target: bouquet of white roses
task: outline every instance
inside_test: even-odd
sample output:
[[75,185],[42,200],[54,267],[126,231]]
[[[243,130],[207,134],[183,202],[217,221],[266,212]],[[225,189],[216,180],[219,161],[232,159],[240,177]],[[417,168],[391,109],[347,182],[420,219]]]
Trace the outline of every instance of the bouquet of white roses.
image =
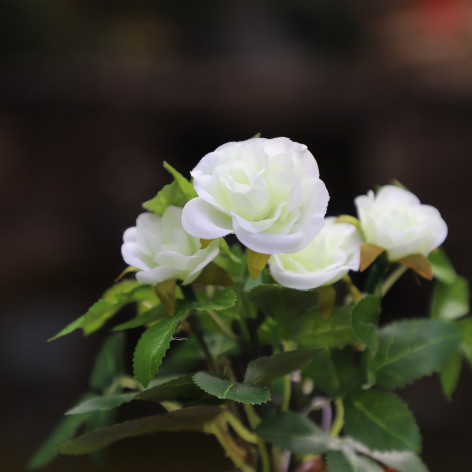
[[[267,139],[256,137],[245,141],[228,143],[207,154],[191,172],[192,182],[165,163],[174,180],[143,205],[146,210],[123,235],[122,256],[128,266],[120,277],[87,312],[51,339],[56,339],[81,328],[86,336],[107,325],[112,332],[98,355],[90,379],[90,389],[70,411],[31,461],[30,467],[42,467],[58,454],[90,454],[95,461],[106,446],[126,438],[158,432],[196,431],[213,435],[237,468],[243,471],[280,472],[314,470],[315,464],[332,472],[396,470],[402,472],[423,472],[428,470],[420,458],[421,435],[410,409],[392,390],[437,371],[445,393],[450,396],[456,387],[463,356],[472,363],[472,317],[468,317],[468,282],[456,273],[440,246],[447,236],[447,227],[436,208],[421,203],[415,195],[398,185],[388,185],[356,198],[357,215],[325,216],[329,198],[325,184],[320,180],[317,162],[305,146],[284,138]],[[381,317],[383,296],[408,268],[424,280],[436,279],[430,315],[384,324]],[[155,403],[155,415],[114,424],[114,414],[119,406],[130,401]],[[132,375],[124,371],[122,360],[127,329],[143,331],[134,350]],[[135,316],[122,324],[111,324],[113,316],[130,303],[136,307]],[[232,246],[222,238],[234,233]]]

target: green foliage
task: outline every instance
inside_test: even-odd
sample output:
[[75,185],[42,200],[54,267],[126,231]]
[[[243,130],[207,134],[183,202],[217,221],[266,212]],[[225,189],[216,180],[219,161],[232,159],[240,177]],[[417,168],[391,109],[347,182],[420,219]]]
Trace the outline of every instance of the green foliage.
[[[110,426],[113,422],[115,418],[115,411],[111,410],[107,410],[105,411],[101,410],[92,412],[89,417],[84,426],[84,432],[87,433],[92,431]],[[102,450],[96,451],[89,454],[90,459],[96,467],[103,467],[105,463],[106,455],[107,450],[103,449]]]
[[[57,447],[73,437],[82,425],[86,422],[89,417],[86,413],[81,415],[65,416],[55,428],[48,438],[31,459],[27,467],[33,469],[43,467],[58,455]],[[94,397],[94,394],[87,394],[82,397],[81,402]]]
[[103,391],[110,385],[115,378],[124,374],[124,357],[125,337],[120,333],[109,336],[103,345],[95,360],[90,379],[90,386],[95,389],[99,389]]
[[275,319],[279,338],[283,340],[295,341],[302,347],[310,348],[315,347],[341,347],[354,341],[355,337],[352,327],[351,310],[350,306],[335,306],[327,320],[317,305],[318,297],[316,291],[301,291],[275,285],[260,285],[249,292],[249,297],[262,312]]
[[347,449],[343,451],[332,451],[327,454],[327,460],[329,472],[383,472],[383,469],[369,458],[357,455],[354,451]]
[[365,444],[369,448],[380,451],[405,450],[410,450],[414,452],[419,452],[421,448],[421,437],[415,421],[409,409],[403,401],[391,392],[372,390],[354,393],[345,398],[345,427],[346,433]]
[[438,319],[451,320],[459,318],[469,313],[470,308],[469,303],[469,285],[467,280],[461,276],[457,276],[451,283],[444,283],[440,281],[437,281],[435,286],[431,310],[431,319]]
[[[165,280],[154,287],[130,279],[116,283],[83,315],[50,339],[56,339],[81,328],[86,336],[101,328],[126,305],[135,304],[137,316],[114,327],[97,356],[90,378],[91,392],[74,406],[31,461],[30,467],[44,466],[59,452],[66,454],[89,454],[96,465],[103,463],[105,447],[122,439],[160,432],[192,431],[214,434],[235,466],[246,472],[279,470],[277,462],[281,450],[304,456],[324,455],[330,472],[382,472],[387,465],[400,472],[428,472],[418,455],[421,448],[421,437],[414,418],[405,403],[388,389],[394,389],[438,371],[444,393],[450,398],[458,383],[463,355],[472,365],[472,318],[464,318],[469,311],[469,284],[455,270],[441,248],[428,257],[436,280],[430,318],[395,322],[379,329],[383,295],[399,274],[384,254],[370,267],[364,294],[349,280],[311,290],[297,290],[274,284],[268,269],[264,267],[268,257],[237,245],[230,248],[222,238],[218,258],[205,267],[192,286],[176,285],[176,280]],[[169,205],[182,206],[197,195],[191,183],[168,164],[163,165],[175,179],[142,206],[161,216]],[[168,413],[113,424],[118,407],[130,401],[154,402],[169,409]],[[134,351],[133,364],[134,379],[126,374],[124,357],[126,331],[134,328],[144,329]],[[182,338],[173,338],[180,327],[189,334]],[[340,219],[358,225],[356,218],[345,215]],[[372,255],[377,256],[384,249],[371,245]],[[257,263],[246,265],[249,252]],[[422,263],[429,264],[423,256],[411,255]],[[313,420],[321,417],[322,430]],[[296,456],[295,466],[306,458]],[[330,415],[335,405],[334,421]],[[169,348],[173,339],[180,340]]]
[[472,318],[470,317],[465,319],[458,321],[456,325],[460,330],[462,334],[463,340],[462,338],[461,350],[469,364],[472,366]]
[[450,358],[441,368],[439,372],[441,384],[444,392],[446,396],[450,399],[456,388],[458,383],[462,366],[462,357],[460,353],[456,351]]
[[366,453],[372,458],[400,472],[428,472],[428,469],[419,457],[411,451],[391,451],[387,452],[369,451]]
[[113,327],[113,331],[122,331],[139,327],[153,323],[167,317],[168,315],[162,305],[157,305],[143,312],[138,316],[128,321]]
[[144,208],[157,214],[162,215],[167,207],[171,205],[182,207],[191,199],[197,196],[192,184],[176,170],[166,162],[164,162],[164,167],[171,173],[174,178],[173,182],[165,186],[158,192],[154,198],[143,203]]
[[144,300],[148,298],[152,289],[151,286],[143,285],[136,281],[132,280],[126,280],[117,283],[104,293],[101,299],[96,302],[92,306],[86,313],[70,324],[53,337],[48,340],[51,341],[71,333],[77,329],[81,328],[86,336],[99,329],[124,306],[127,304]]
[[369,361],[369,375],[372,382],[379,386],[389,388],[396,388],[439,370],[444,363],[450,358],[459,347],[462,336],[461,331],[452,323],[437,320],[418,319],[420,320],[409,320],[391,324],[381,329],[379,333],[379,347],[377,353]]
[[199,311],[211,310],[218,311],[227,309],[232,307],[236,305],[237,300],[237,296],[236,292],[232,289],[226,289],[216,292],[215,294],[210,300],[197,302],[195,303],[194,308]]
[[244,383],[252,383],[256,385],[266,385],[278,378],[300,369],[321,352],[317,349],[307,349],[305,350],[298,350],[281,353],[268,357],[262,357],[254,360],[249,363],[245,374]]
[[355,334],[359,340],[369,348],[374,349],[377,347],[378,339],[378,320],[381,309],[381,302],[380,297],[372,295],[368,295],[363,298],[353,307],[352,314],[352,327]]
[[159,369],[159,377],[182,374],[192,369],[203,357],[197,341],[194,336],[175,345],[166,357],[166,361]]
[[242,403],[252,405],[265,403],[270,400],[270,390],[266,387],[238,383],[228,379],[223,378],[217,374],[206,372],[197,372],[193,378],[195,384],[207,393],[223,400],[231,400]]
[[279,325],[282,339],[291,339],[299,343],[300,347],[316,347],[323,348],[336,347],[340,348],[355,341],[355,336],[352,328],[351,307],[347,305],[345,306],[335,306],[329,318],[325,319],[318,308],[313,308],[298,317],[294,316],[293,323],[288,322]]
[[447,284],[453,283],[457,276],[457,274],[445,252],[442,248],[439,248],[429,254],[428,259],[431,263],[434,277],[441,282]]
[[316,305],[318,297],[316,291],[301,291],[277,285],[266,284],[262,284],[257,286],[249,292],[249,298],[256,306],[260,310],[267,315],[273,317],[277,320],[281,319],[285,320],[290,316],[298,313],[302,313],[309,308]]
[[341,397],[361,386],[362,378],[360,373],[353,361],[353,353],[351,347],[347,347],[343,349],[326,349],[321,352],[303,369],[303,373],[314,381],[315,386],[324,393],[337,397]]
[[256,429],[257,434],[267,442],[293,452],[301,454],[323,454],[329,450],[330,438],[322,432],[320,428],[306,417],[300,414],[288,411],[290,412],[278,412],[263,420]]
[[133,400],[136,394],[134,393],[124,393],[120,394],[116,394],[104,396],[99,396],[85,400],[66,412],[65,415],[77,415],[97,411],[106,411],[111,410],[125,403],[127,403]]
[[182,409],[174,412],[162,415],[157,415],[124,422],[109,427],[96,430],[82,435],[74,439],[64,442],[59,448],[59,453],[74,455],[88,454],[101,449],[125,438],[135,437],[160,432],[170,432],[189,431],[210,433],[213,425],[223,413],[224,410],[214,407],[202,406]]
[[192,374],[186,374],[163,382],[149,388],[137,394],[136,399],[155,402],[170,401],[174,401],[182,403],[198,400],[207,396],[194,382]]
[[135,377],[145,388],[156,374],[169,347],[171,340],[178,325],[186,317],[186,310],[182,310],[181,312],[171,317],[164,318],[145,331],[140,338],[135,348],[133,360],[133,371]]

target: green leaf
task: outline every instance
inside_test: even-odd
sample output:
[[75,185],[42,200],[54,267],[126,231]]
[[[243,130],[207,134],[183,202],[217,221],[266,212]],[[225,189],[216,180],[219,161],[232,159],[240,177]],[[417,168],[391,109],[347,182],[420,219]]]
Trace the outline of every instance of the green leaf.
[[[82,415],[67,416],[62,419],[40,448],[36,452],[29,462],[28,467],[33,469],[43,467],[53,460],[58,454],[57,447],[74,436],[80,427],[86,422],[89,417],[86,413]],[[83,396],[81,401],[94,396],[93,394],[87,394]]]
[[368,451],[366,454],[378,461],[394,469],[399,472],[428,472],[428,469],[419,457],[411,451],[401,451],[403,452],[396,451],[388,452]]
[[355,341],[354,333],[352,328],[351,307],[346,305],[341,307],[335,306],[328,320],[324,318],[321,312],[318,308],[313,308],[298,317],[294,315],[291,324],[287,318],[287,323],[279,324],[282,338],[297,341],[300,347],[342,347]]
[[352,327],[355,334],[363,344],[364,344],[369,348],[374,349],[377,347],[378,339],[378,320],[381,309],[381,302],[380,297],[372,295],[367,295],[354,306],[352,313]]
[[182,192],[177,181],[174,181],[169,184],[165,185],[153,198],[143,203],[142,206],[147,210],[155,213],[159,215],[162,215],[167,207],[173,205],[179,207],[183,207],[188,200]]
[[411,450],[418,453],[421,448],[421,437],[415,421],[409,409],[401,399],[391,392],[369,390],[350,395],[345,398],[345,429],[347,434],[360,441],[370,448],[381,451],[402,450]]
[[65,413],[67,415],[75,415],[97,411],[106,411],[111,410],[131,401],[135,398],[136,394],[135,392],[131,393],[126,393],[103,396],[100,396],[83,401]]
[[231,278],[227,271],[212,261],[208,264],[207,264],[203,270],[194,282],[199,284],[206,285],[212,285],[226,287],[234,286],[234,282]]
[[450,399],[457,386],[459,379],[462,366],[462,358],[461,353],[457,352],[442,366],[439,372],[441,384],[444,392],[446,396]]
[[351,310],[350,306],[334,307],[329,319],[325,319],[316,304],[318,299],[316,291],[301,291],[275,285],[260,285],[249,292],[249,297],[262,312],[276,319],[280,339],[297,341],[301,347],[341,347],[356,340],[352,329]]
[[370,459],[358,455],[353,451],[347,449],[343,451],[331,451],[326,455],[329,472],[383,472],[382,468]]
[[159,377],[186,373],[203,358],[202,352],[195,337],[189,337],[191,338],[178,343],[178,345],[174,346],[168,355],[164,364],[159,369]]
[[66,442],[59,447],[59,452],[63,454],[70,454],[74,455],[87,454],[96,451],[125,438],[135,437],[160,432],[170,432],[187,431],[211,433],[215,424],[218,420],[220,416],[224,414],[224,410],[216,407],[200,406],[178,410],[162,415],[158,415],[131,420],[85,434]]
[[157,305],[145,311],[138,316],[128,321],[113,327],[112,331],[121,331],[131,329],[149,324],[162,319],[168,317],[168,315],[165,311],[162,305]]
[[[84,432],[90,432],[102,428],[109,426],[113,423],[115,416],[115,412],[110,410],[108,411],[96,411],[91,413],[86,423],[85,422]],[[94,452],[89,455],[90,459],[96,467],[103,467],[105,464],[106,454],[107,450],[104,449]]]
[[280,377],[284,376],[302,368],[316,356],[321,351],[317,349],[307,349],[305,350],[298,350],[280,353],[269,357],[264,357],[251,361],[248,365],[245,375],[244,383],[252,383],[256,385],[265,385]]
[[147,298],[151,290],[151,286],[142,284],[133,280],[126,280],[116,284],[107,291],[102,298],[91,307],[87,312],[81,326],[85,335],[89,335],[99,329],[126,304],[141,301]]
[[170,342],[176,329],[179,324],[185,318],[186,310],[172,317],[168,317],[161,320],[151,327],[144,331],[137,344],[134,352],[133,363],[133,371],[135,377],[145,388],[157,373],[160,365],[170,345]]
[[321,429],[306,417],[298,413],[287,411],[289,412],[277,412],[271,416],[263,420],[256,428],[256,433],[265,441],[295,453],[304,454],[322,454],[329,450],[331,438],[322,432]]
[[207,395],[194,383],[192,374],[186,374],[147,389],[136,395],[136,399],[155,402],[169,401],[186,402],[197,400]]
[[453,283],[457,276],[457,274],[452,265],[450,261],[441,247],[429,254],[428,258],[432,266],[433,274],[435,278],[443,283],[448,284]]
[[461,349],[465,357],[471,366],[472,364],[472,318],[468,317],[467,319],[463,319],[456,323],[456,327],[457,325],[461,331],[463,338]]
[[457,276],[454,281],[446,284],[440,281],[436,281],[432,303],[431,316],[432,319],[440,319],[451,320],[459,318],[469,313],[469,285],[467,280],[461,276]]
[[231,400],[247,404],[260,404],[265,403],[270,400],[270,392],[268,388],[264,387],[238,383],[228,379],[222,378],[217,374],[206,372],[199,372],[193,376],[194,383],[207,393],[223,400]]
[[198,196],[194,188],[193,184],[180,173],[169,164],[166,162],[163,163],[165,169],[173,176],[175,180],[178,184],[183,194],[186,196],[187,200],[189,200]]
[[354,364],[354,360],[352,348],[348,347],[341,350],[337,349],[322,350],[303,370],[304,375],[312,379],[316,387],[323,392],[334,397],[341,397],[352,391],[360,386],[362,382],[362,378],[357,368]]
[[218,311],[227,309],[232,307],[236,304],[237,300],[237,296],[236,292],[232,289],[224,289],[216,292],[212,299],[205,301],[197,302],[195,305],[195,309],[200,311],[211,310]]
[[120,333],[109,336],[104,343],[95,360],[95,362],[90,379],[90,386],[95,389],[105,390],[113,381],[117,377],[124,374],[124,357],[125,337]]
[[131,280],[124,280],[114,285],[108,290],[104,294],[100,300],[93,304],[91,308],[86,313],[70,324],[53,337],[47,341],[51,341],[63,336],[69,334],[79,328],[83,329],[85,335],[89,335],[100,328],[126,304],[142,300],[148,297],[151,290],[151,286],[140,284],[139,282]]
[[164,162],[164,167],[171,173],[174,178],[173,182],[165,186],[158,192],[154,198],[143,203],[144,208],[157,214],[162,215],[166,208],[171,205],[182,207],[191,199],[197,196],[192,184],[176,170],[166,162]]
[[289,288],[278,285],[262,284],[257,286],[249,292],[248,296],[261,311],[267,315],[272,317],[286,319],[289,315],[301,313],[317,304],[317,293],[314,291],[302,291]]
[[453,355],[460,345],[462,334],[456,326],[449,322],[420,319],[399,322],[391,324],[381,329],[379,333],[379,347],[377,353],[369,362],[368,369],[371,380],[377,385],[388,388],[394,388],[401,387],[410,382],[439,370],[444,363]]

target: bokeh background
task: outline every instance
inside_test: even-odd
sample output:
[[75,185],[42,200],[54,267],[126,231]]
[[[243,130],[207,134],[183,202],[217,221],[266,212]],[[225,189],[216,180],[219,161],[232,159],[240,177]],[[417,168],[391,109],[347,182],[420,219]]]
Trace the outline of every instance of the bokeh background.
[[[329,214],[354,213],[353,197],[394,177],[441,211],[451,230],[445,246],[460,273],[472,278],[470,195],[472,134],[472,6],[470,0],[339,0],[183,1],[169,0],[115,1],[43,0],[2,0],[0,4],[0,125],[1,291],[1,403],[0,454],[3,472],[24,471],[27,460],[56,423],[87,386],[88,373],[104,335],[99,333],[85,339],[77,333],[47,345],[46,339],[84,312],[125,267],[119,255],[123,229],[132,225],[144,202],[171,179],[161,166],[164,159],[186,174],[202,156],[224,142],[249,138],[259,131],[265,137],[285,136],[306,144],[316,157],[331,195]],[[424,435],[424,458],[432,471],[470,472],[469,450],[472,437],[471,370],[465,367],[452,403],[443,396],[436,376],[418,382],[400,392],[413,410]],[[219,471],[231,468],[213,439],[190,434],[170,434],[123,442],[111,448],[106,471]],[[407,276],[387,297],[387,318],[426,315],[431,286]],[[86,459],[64,458],[56,460],[46,471],[95,471]]]

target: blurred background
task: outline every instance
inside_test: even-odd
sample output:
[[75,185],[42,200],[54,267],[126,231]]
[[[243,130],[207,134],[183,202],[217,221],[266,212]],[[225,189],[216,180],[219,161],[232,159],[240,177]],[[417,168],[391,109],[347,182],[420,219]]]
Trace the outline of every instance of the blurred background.
[[[324,0],[198,1],[144,0],[140,1],[2,0],[0,9],[0,207],[2,211],[1,332],[1,412],[0,453],[4,472],[19,472],[62,415],[87,387],[89,370],[105,333],[83,338],[78,332],[48,345],[45,340],[84,312],[124,268],[120,255],[122,231],[133,224],[144,202],[171,179],[161,166],[164,159],[186,175],[202,156],[227,141],[247,139],[259,131],[264,137],[286,136],[307,145],[318,161],[322,176],[331,194],[328,214],[354,213],[353,197],[394,178],[441,211],[450,228],[445,247],[460,274],[472,278],[470,195],[472,132],[472,5],[470,0]],[[445,399],[436,376],[417,382],[400,392],[414,412],[424,436],[424,458],[431,471],[470,472],[468,453],[472,437],[471,370],[465,366],[452,403]],[[170,434],[123,442],[111,448],[105,471],[144,470],[169,471],[223,471],[231,468],[212,438],[189,434]],[[387,316],[401,318],[427,314],[431,286],[408,276],[389,294]],[[44,471],[95,471],[86,459],[63,457]]]

